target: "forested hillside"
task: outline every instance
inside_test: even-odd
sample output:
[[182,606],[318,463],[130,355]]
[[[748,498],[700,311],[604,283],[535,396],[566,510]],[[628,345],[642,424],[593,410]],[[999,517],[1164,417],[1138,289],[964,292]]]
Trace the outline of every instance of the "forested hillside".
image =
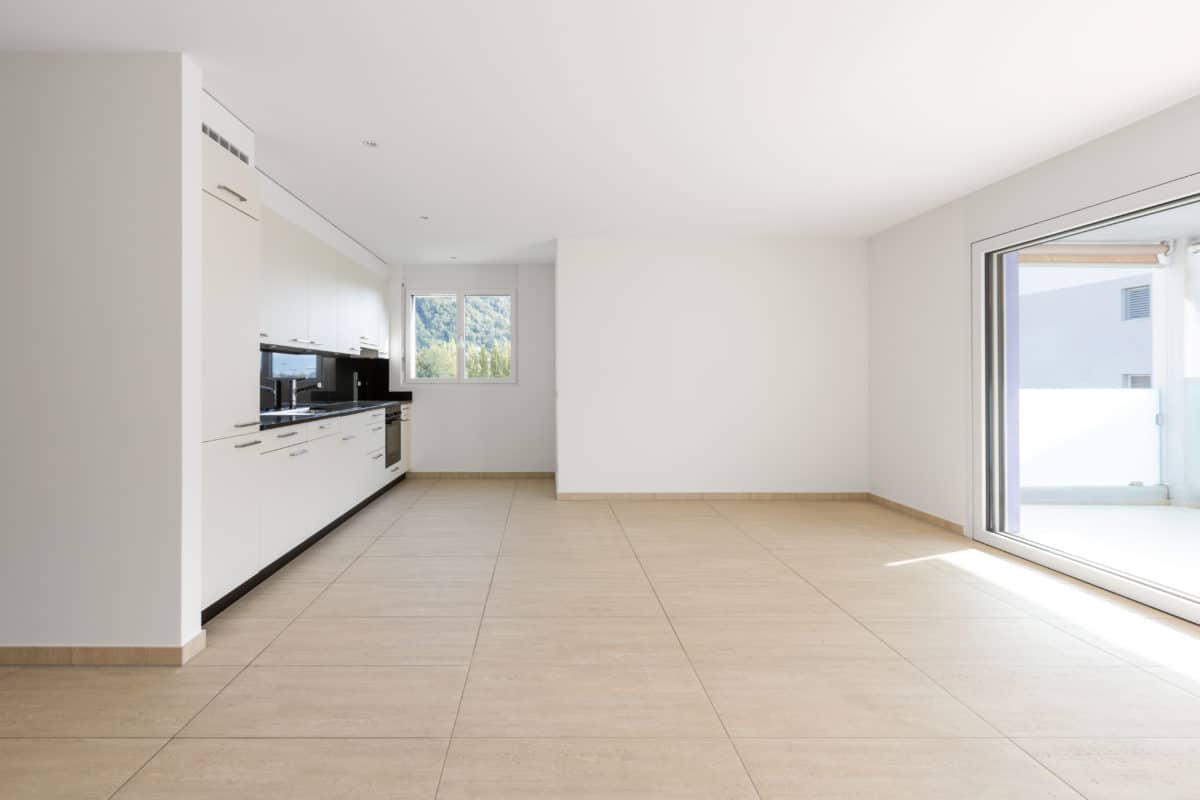
[[[506,295],[470,295],[465,298],[464,333],[466,348],[466,375],[473,378],[511,378],[511,297]],[[456,375],[457,348],[455,343],[457,324],[457,303],[454,296],[423,295],[415,298],[414,307],[416,342],[416,377],[450,378]]]

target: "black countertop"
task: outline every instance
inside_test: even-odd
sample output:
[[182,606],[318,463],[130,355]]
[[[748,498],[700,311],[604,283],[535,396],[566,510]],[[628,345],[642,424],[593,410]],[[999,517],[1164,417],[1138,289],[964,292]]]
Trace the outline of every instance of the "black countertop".
[[[272,429],[315,420],[358,413],[369,410],[402,404],[400,400],[381,400],[375,401],[317,402],[307,404],[306,408],[311,410],[307,413],[294,414],[264,413],[260,416],[260,430]],[[278,411],[286,411],[289,409],[278,409]]]

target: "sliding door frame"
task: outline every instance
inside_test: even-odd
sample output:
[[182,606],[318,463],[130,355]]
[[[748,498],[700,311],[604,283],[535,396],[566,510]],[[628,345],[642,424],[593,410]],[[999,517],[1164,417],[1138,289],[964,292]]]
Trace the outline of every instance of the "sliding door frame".
[[971,518],[966,532],[972,539],[1188,620],[1200,624],[1200,599],[1067,553],[1005,532],[1007,520],[1009,465],[1005,464],[1007,403],[1004,381],[1005,343],[1010,340],[1005,327],[1004,255],[1017,250],[1200,200],[1200,173],[1172,181],[971,243],[972,295],[972,475]]

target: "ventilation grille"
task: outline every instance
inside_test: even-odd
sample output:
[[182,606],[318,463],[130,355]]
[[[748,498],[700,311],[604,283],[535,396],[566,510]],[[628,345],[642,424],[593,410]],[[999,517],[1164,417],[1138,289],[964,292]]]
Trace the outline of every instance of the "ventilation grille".
[[247,165],[249,164],[249,156],[238,148],[206,124],[202,123],[202,132],[211,139]]
[[1123,289],[1123,318],[1127,320],[1149,318],[1151,314],[1150,285],[1143,285]]

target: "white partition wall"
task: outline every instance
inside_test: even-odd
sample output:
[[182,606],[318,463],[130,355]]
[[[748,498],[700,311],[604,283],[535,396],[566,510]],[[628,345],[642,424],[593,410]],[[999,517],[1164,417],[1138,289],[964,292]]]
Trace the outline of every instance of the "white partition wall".
[[7,342],[1,438],[5,457],[0,485],[0,646],[180,647],[200,632],[200,98],[200,70],[179,54],[107,56],[0,55],[0,93],[5,103],[5,143],[0,156],[7,189],[0,195],[0,333]]

